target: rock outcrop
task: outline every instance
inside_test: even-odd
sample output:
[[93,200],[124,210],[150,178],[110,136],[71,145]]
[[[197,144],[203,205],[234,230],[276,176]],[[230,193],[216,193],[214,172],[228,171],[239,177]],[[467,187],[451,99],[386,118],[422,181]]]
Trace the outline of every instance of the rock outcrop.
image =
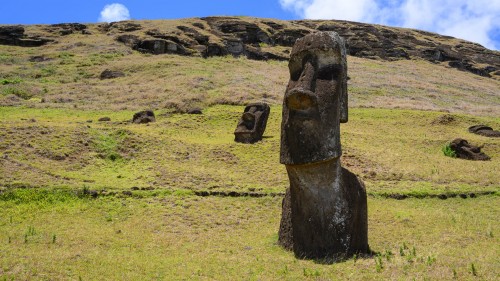
[[44,38],[25,36],[25,28],[22,26],[16,25],[18,26],[0,26],[0,45],[11,45],[25,47],[36,47],[44,45],[52,40]]
[[[196,55],[205,57],[230,55],[241,56],[256,60],[287,60],[291,49],[296,40],[310,33],[321,31],[335,31],[346,40],[347,53],[353,56],[373,59],[398,60],[415,58],[422,59],[436,63],[445,63],[454,68],[486,77],[499,76],[500,64],[500,52],[487,49],[478,44],[455,38],[424,31],[344,21],[305,20],[293,21],[286,21],[238,17],[203,17],[192,23],[177,26],[175,30],[168,32],[143,27],[143,31],[134,33],[135,39],[131,40],[130,34],[125,33],[116,38],[119,42],[123,42],[135,49],[155,54],[172,53],[187,55]],[[160,39],[166,42],[155,41]]]
[[304,20],[288,21],[242,17],[205,17],[177,20],[173,25],[171,21],[126,21],[96,24],[65,23],[39,26],[36,35],[25,35],[25,27],[16,25],[0,26],[0,44],[30,47],[41,46],[52,41],[56,41],[58,37],[79,34],[91,35],[94,31],[109,36],[137,51],[153,54],[173,54],[208,57],[229,55],[246,57],[255,60],[288,60],[291,48],[297,39],[314,32],[323,31],[335,31],[345,39],[348,55],[370,59],[393,60],[421,59],[440,64],[485,77],[495,77],[500,79],[500,52],[487,49],[478,44],[455,38],[425,31],[345,21],[329,20]]

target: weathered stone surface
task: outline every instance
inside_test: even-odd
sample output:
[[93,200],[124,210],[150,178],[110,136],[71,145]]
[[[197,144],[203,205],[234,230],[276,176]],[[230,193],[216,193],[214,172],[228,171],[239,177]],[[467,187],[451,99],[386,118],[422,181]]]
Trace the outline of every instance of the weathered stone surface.
[[24,34],[25,30],[23,26],[0,26],[0,45],[11,45],[25,47],[38,47],[44,45],[49,42],[52,42],[52,40],[43,38],[35,37],[29,37]]
[[202,114],[202,109],[197,107],[193,108],[192,108],[187,111],[187,114]]
[[296,40],[312,32],[310,31],[312,30],[302,29],[285,29],[277,32],[273,35],[273,39],[276,44],[284,46],[289,46],[289,47],[293,46]]
[[284,96],[280,160],[282,164],[292,165],[309,163],[327,160],[333,158],[340,157],[340,122],[347,122],[347,68],[346,55],[343,40],[334,32],[321,32],[306,36],[296,42],[292,51],[289,63],[290,79]]
[[[307,228],[314,228],[314,232],[325,232],[328,234],[320,236],[322,246],[308,245],[303,248],[311,248],[315,250],[304,257],[329,258],[341,259],[356,253],[368,253],[369,249],[367,241],[368,237],[367,210],[367,203],[366,190],[363,182],[354,174],[345,168],[341,168],[341,182],[339,186],[344,189],[339,194],[343,197],[337,198],[339,205],[327,205],[322,210],[324,217],[336,217],[341,221],[351,222],[351,225],[346,224],[343,228],[335,231],[331,229],[318,229],[317,225],[325,225],[320,222],[310,220],[307,217],[305,224],[300,226],[302,232],[311,231]],[[282,202],[282,215],[280,223],[279,236],[278,243],[284,248],[288,250],[293,250],[294,243],[292,227],[292,200],[290,188],[288,188]],[[341,165],[329,162],[330,165],[312,166],[310,172],[314,174],[336,176],[331,173],[330,168],[337,168]],[[331,204],[331,195],[325,194],[325,198],[315,195],[312,204],[313,205]],[[312,189],[304,189],[300,195],[311,197]],[[304,214],[311,213],[311,209],[300,212],[303,221]],[[320,202],[316,201],[316,197],[320,197],[324,202]],[[346,241],[345,237],[352,237]],[[298,250],[303,253],[305,250]],[[326,256],[325,253],[332,253]],[[300,219],[299,223],[304,223]],[[332,179],[323,179],[329,181]]]
[[64,36],[69,35],[75,33],[85,34],[85,32],[84,32],[87,28],[87,26],[83,24],[77,23],[62,23],[58,24],[54,24],[50,25],[45,29],[48,31],[52,33],[56,33],[59,35]]
[[241,40],[244,44],[255,44],[264,43],[268,44],[272,42],[271,41],[267,33],[260,28],[257,24],[234,18],[228,18],[208,17],[203,19],[214,29],[225,34],[230,34]]
[[134,49],[135,49],[139,42],[141,41],[139,37],[135,35],[129,34],[124,34],[117,37],[116,38],[117,41],[121,42],[130,47]]
[[484,161],[490,160],[490,157],[481,151],[481,147],[475,146],[468,143],[468,141],[463,139],[458,138],[453,140],[450,144],[450,148],[454,151],[457,157],[457,158],[469,160],[473,160]]
[[40,56],[33,56],[29,58],[29,61],[32,62],[41,62],[48,61],[52,60],[52,58],[44,57],[46,56],[42,55]]
[[100,74],[100,78],[101,80],[106,79],[112,79],[120,77],[124,77],[125,75],[123,72],[119,71],[115,71],[107,69]]
[[280,163],[285,164],[290,182],[290,189],[285,196],[279,234],[279,243],[286,249],[292,248],[298,258],[341,259],[357,253],[367,253],[369,249],[368,244],[367,201],[364,185],[355,175],[342,168],[340,162],[341,151],[340,142],[340,122],[347,122],[347,66],[344,42],[335,32],[320,32],[308,35],[296,41],[291,53],[289,63],[290,79],[284,96],[281,133]]
[[471,133],[489,137],[500,137],[500,131],[494,130],[490,127],[485,125],[476,125],[469,127],[468,131]]
[[103,23],[98,26],[101,32],[108,32],[114,30],[116,30],[120,32],[131,32],[139,30],[143,29],[142,28],[142,26],[138,23],[131,21],[118,21],[120,22]]
[[158,54],[163,54],[167,53],[174,54],[188,54],[188,52],[180,45],[174,42],[168,40],[158,39],[145,39],[147,40],[142,40],[138,42],[138,43],[135,47],[135,49],[141,52],[147,53]]
[[[177,30],[170,30],[166,32],[155,29],[145,31],[137,40],[142,41],[154,38],[167,40],[175,43],[186,51],[179,54],[188,55],[200,55],[204,57],[232,55],[237,56],[244,56],[250,59],[260,60],[275,59],[279,60],[288,59],[287,52],[296,40],[308,34],[320,31],[334,31],[344,38],[348,55],[372,59],[393,60],[411,59],[418,58],[437,63],[445,63],[451,67],[486,77],[495,77],[500,78],[500,52],[486,49],[478,44],[434,33],[417,30],[343,21],[306,20],[292,21],[248,19],[235,17],[206,17],[198,20],[204,21],[177,26]],[[124,22],[99,25],[106,32],[116,30],[120,32],[134,32],[134,34],[122,34],[138,36],[140,28],[133,26],[132,22]],[[133,43],[133,39],[120,36],[116,38],[137,50],[137,42]],[[144,51],[154,53],[158,51],[145,48],[140,48]]]
[[251,103],[246,106],[242,115],[238,123],[234,133],[236,142],[245,143],[254,143],[261,140],[264,132],[266,128],[268,117],[270,112],[270,108],[268,104],[264,103]]
[[155,115],[153,111],[149,110],[144,110],[146,111],[141,111],[134,114],[132,121],[134,123],[139,124],[143,124],[153,122],[155,122]]

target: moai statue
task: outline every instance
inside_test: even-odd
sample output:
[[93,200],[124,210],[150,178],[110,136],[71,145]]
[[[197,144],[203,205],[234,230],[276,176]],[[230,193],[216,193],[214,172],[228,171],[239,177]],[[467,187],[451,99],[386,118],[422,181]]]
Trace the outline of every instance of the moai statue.
[[254,143],[261,140],[267,124],[268,117],[270,112],[270,108],[268,104],[264,103],[251,103],[246,106],[243,114],[238,123],[236,128],[234,132],[235,136],[235,141],[242,143]]
[[318,32],[306,36],[296,41],[291,53],[289,64],[290,78],[284,98],[282,116],[280,162],[285,164],[291,186],[283,201],[283,211],[279,234],[279,243],[284,247],[293,251],[298,258],[344,258],[357,253],[365,253],[369,252],[367,229],[367,200],[364,184],[352,173],[341,167],[340,123],[347,122],[347,72],[346,53],[343,40],[334,32]]

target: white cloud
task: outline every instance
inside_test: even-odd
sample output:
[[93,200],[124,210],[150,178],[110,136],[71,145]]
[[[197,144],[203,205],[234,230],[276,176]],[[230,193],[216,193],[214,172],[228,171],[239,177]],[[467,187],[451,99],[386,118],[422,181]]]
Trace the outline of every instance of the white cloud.
[[129,11],[126,6],[123,5],[118,3],[114,3],[112,4],[106,5],[100,13],[99,22],[113,22],[117,21],[128,20],[130,19],[130,15]]
[[346,20],[422,29],[477,42],[490,49],[500,49],[500,39],[489,37],[492,32],[500,29],[500,0],[280,0],[280,4],[284,8],[292,11],[303,18],[312,19],[331,19]]

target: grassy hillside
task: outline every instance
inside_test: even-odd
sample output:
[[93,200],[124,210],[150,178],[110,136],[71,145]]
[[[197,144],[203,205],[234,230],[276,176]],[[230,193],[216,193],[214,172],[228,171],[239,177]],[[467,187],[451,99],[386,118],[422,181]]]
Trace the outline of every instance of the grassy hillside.
[[[235,143],[233,133],[242,110],[242,106],[218,106],[208,107],[202,115],[172,114],[167,111],[158,111],[158,121],[147,126],[128,123],[134,111],[92,111],[72,109],[41,109],[10,107],[0,108],[1,125],[0,141],[2,169],[0,180],[5,186],[63,186],[71,188],[87,187],[98,190],[115,191],[128,190],[133,187],[176,190],[185,189],[196,191],[206,191],[282,193],[289,183],[284,167],[279,164],[279,154],[281,106],[273,106],[263,141],[253,145]],[[349,122],[342,125],[343,161],[345,165],[364,178],[371,194],[399,193],[410,194],[433,194],[467,192],[498,191],[500,179],[498,173],[500,150],[500,140],[470,134],[465,129],[474,124],[488,124],[494,127],[500,127],[499,118],[454,114],[452,123],[444,124],[437,122],[444,113],[427,111],[379,109],[351,109]],[[442,147],[456,137],[466,138],[472,143],[484,145],[483,151],[494,159],[484,162],[472,162],[443,156]],[[110,117],[112,122],[98,122],[99,117]]]
[[[204,280],[347,280],[412,280],[497,280],[500,275],[498,229],[500,178],[500,140],[467,133],[468,126],[484,124],[500,130],[500,81],[417,59],[389,61],[349,57],[349,123],[341,125],[342,164],[360,176],[366,185],[369,196],[369,244],[376,254],[333,264],[297,259],[276,245],[282,195],[288,184],[286,172],[278,160],[282,98],[288,78],[287,62],[250,60],[228,56],[210,58],[141,54],[114,40],[115,34],[99,33],[97,25],[88,25],[92,35],[74,34],[58,37],[57,42],[40,48],[0,46],[0,280],[92,280],[185,279]],[[263,140],[253,145],[235,143],[233,132],[245,105],[253,100],[271,103],[271,113]],[[491,156],[490,162],[468,161],[443,156],[442,147],[456,137],[465,138]],[[158,120],[148,125],[130,123],[133,113],[143,109],[154,109]],[[100,73],[106,69],[122,71],[126,77],[100,80]],[[45,33],[44,25],[26,27],[28,33]],[[195,106],[203,109],[203,115],[183,114]],[[98,122],[100,117],[110,117],[111,122]]]
[[[76,34],[54,37],[57,42],[41,47],[21,47],[0,45],[0,104],[6,105],[21,104],[39,108],[53,107],[111,110],[166,109],[184,111],[194,106],[205,107],[217,104],[232,104],[243,105],[252,101],[265,101],[272,104],[280,104],[288,78],[287,63],[276,61],[258,61],[229,57],[215,57],[207,58],[170,55],[158,55],[142,54],[115,40],[119,32],[101,33],[97,25],[88,25],[92,35]],[[500,115],[498,90],[500,86],[500,80],[478,76],[451,68],[444,63],[433,63],[418,59],[391,61],[364,59],[350,56],[348,60],[350,104],[354,107],[402,108],[438,110],[494,116]],[[100,74],[106,69],[121,71],[127,76],[114,79],[99,80]],[[163,27],[165,33],[178,24],[174,21],[151,22],[152,27]],[[31,26],[26,28],[28,34],[48,35],[46,26]]]

